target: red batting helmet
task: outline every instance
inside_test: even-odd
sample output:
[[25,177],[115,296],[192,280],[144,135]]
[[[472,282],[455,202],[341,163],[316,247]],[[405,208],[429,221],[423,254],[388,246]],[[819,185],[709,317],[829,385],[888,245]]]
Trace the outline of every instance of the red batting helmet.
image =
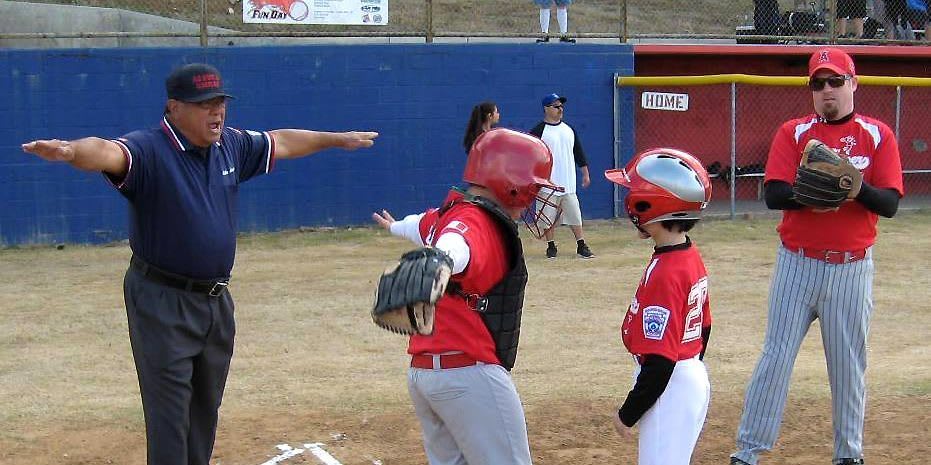
[[[547,218],[540,206],[549,205],[555,208],[549,200],[555,191],[560,191],[564,189],[553,184],[550,178],[553,163],[551,154],[548,148],[540,139],[527,134],[507,129],[493,129],[480,135],[475,141],[469,153],[463,177],[464,182],[484,187],[492,192],[500,205],[508,209],[525,209],[524,219],[528,227],[538,238],[556,218]],[[535,202],[539,203],[538,208],[528,209]]]
[[646,151],[633,158],[624,169],[607,170],[605,174],[606,178],[629,189],[625,202],[625,206],[633,224],[642,225],[660,221],[678,219],[697,219],[711,198],[711,183],[707,172],[699,160],[690,154],[679,150],[668,148],[659,148]]

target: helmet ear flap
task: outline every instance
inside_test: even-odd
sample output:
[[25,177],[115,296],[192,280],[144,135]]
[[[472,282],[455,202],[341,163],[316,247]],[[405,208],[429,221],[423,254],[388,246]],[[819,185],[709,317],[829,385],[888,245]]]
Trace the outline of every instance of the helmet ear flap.
[[641,222],[640,217],[651,209],[651,203],[645,200],[635,200],[632,204],[628,204],[628,215],[631,221],[634,225],[639,227]]

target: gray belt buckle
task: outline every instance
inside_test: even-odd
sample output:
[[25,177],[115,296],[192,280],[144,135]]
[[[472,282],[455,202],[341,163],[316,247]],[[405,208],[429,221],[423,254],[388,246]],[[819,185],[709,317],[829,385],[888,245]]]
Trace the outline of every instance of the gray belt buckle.
[[220,281],[215,283],[208,293],[208,295],[212,297],[216,297],[220,296],[224,289],[226,289],[229,283],[224,281]]

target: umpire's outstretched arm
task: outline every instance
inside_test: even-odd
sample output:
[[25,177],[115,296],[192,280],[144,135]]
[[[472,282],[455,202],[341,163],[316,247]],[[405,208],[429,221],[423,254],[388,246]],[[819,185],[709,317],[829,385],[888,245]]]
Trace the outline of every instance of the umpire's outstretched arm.
[[121,179],[127,173],[129,161],[119,146],[114,142],[95,137],[89,137],[71,141],[55,140],[36,140],[22,145],[23,152],[34,154],[48,161],[65,162],[81,170],[104,172]]
[[377,132],[344,132],[338,133],[314,131],[298,129],[278,129],[269,132],[274,142],[274,148],[275,157],[281,159],[302,157],[330,148],[341,148],[347,150],[353,150],[360,148],[371,147],[374,143],[374,139],[379,136]]

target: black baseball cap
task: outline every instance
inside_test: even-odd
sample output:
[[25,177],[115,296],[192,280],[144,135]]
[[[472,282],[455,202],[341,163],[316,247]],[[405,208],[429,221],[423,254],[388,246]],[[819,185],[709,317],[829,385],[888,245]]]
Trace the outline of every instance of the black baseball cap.
[[219,97],[233,98],[233,96],[225,92],[221,76],[217,69],[209,65],[201,63],[193,63],[179,67],[172,71],[166,80],[167,98],[187,102],[196,103]]

